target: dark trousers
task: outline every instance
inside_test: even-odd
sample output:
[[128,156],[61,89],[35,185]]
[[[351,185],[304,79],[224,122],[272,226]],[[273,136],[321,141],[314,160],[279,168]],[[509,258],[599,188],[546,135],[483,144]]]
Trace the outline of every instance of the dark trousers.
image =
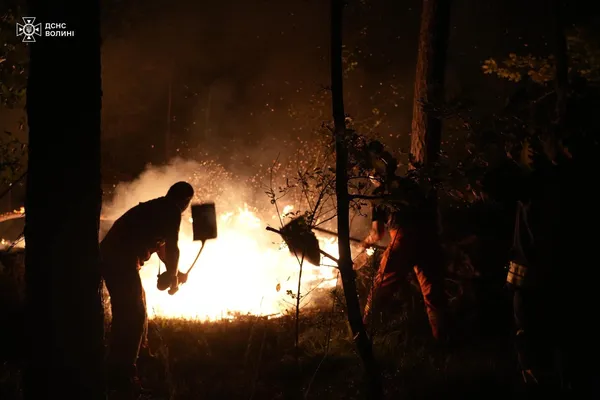
[[137,262],[128,262],[105,260],[103,268],[103,275],[110,298],[112,315],[112,322],[109,339],[108,365],[110,373],[128,380],[136,375],[136,365],[140,349],[145,339],[147,328],[147,313],[145,295],[140,276]]
[[515,343],[520,365],[523,370],[534,370],[547,369],[552,364],[552,357],[551,355],[556,344],[553,331],[549,325],[548,314],[547,308],[551,308],[551,304],[543,304],[542,299],[542,295],[538,291],[529,289],[515,289],[513,293],[513,309],[516,333]]
[[562,293],[555,290],[542,290],[538,288],[515,288],[513,294],[513,304],[515,327],[515,344],[520,367],[524,371],[531,371],[539,383],[558,389],[566,389],[571,383],[572,378],[571,374],[572,358],[576,338],[573,334],[576,328],[568,316],[568,299],[562,297]]
[[411,271],[415,273],[422,293],[433,336],[437,339],[441,338],[445,333],[447,313],[447,301],[444,289],[444,261],[443,252],[438,239],[434,236],[421,233],[403,232],[399,230],[390,230],[391,242],[382,256],[381,262],[368,297],[364,312],[364,320],[366,324],[373,311],[383,306],[398,289]]

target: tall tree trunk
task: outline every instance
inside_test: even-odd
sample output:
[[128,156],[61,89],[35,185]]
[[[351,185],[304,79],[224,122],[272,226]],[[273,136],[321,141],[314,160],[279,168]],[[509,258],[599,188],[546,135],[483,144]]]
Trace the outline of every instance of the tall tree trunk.
[[427,165],[432,166],[438,161],[441,142],[442,121],[432,108],[440,106],[444,99],[444,87],[447,50],[450,22],[451,0],[423,0],[418,48],[414,94],[411,145],[411,163],[413,167],[423,166]]
[[344,4],[344,0],[331,0],[331,74],[332,106],[334,122],[334,130],[336,142],[336,190],[338,229],[339,265],[347,307],[348,319],[358,351],[363,363],[369,384],[370,398],[375,399],[383,398],[379,372],[373,355],[371,339],[367,335],[365,327],[362,320],[351,255],[350,240],[349,202],[348,183],[348,155],[343,94],[342,49],[342,20]]
[[30,335],[24,379],[24,399],[76,398],[81,399],[104,399],[103,374],[103,307],[101,303],[98,241],[100,212],[102,199],[100,165],[101,75],[100,5],[98,1],[89,3],[75,0],[58,0],[53,2],[30,0],[28,14],[36,17],[36,23],[66,23],[66,30],[74,31],[74,37],[37,37],[30,47],[30,67],[27,95],[27,107],[29,130],[29,149],[25,228],[26,258],[27,331]]
[[554,53],[556,64],[556,69],[555,90],[557,95],[556,110],[556,118],[557,132],[558,136],[562,136],[567,112],[568,80],[568,53],[564,22],[564,9],[562,0],[554,0],[554,10],[555,16],[554,21],[555,39],[555,49]]

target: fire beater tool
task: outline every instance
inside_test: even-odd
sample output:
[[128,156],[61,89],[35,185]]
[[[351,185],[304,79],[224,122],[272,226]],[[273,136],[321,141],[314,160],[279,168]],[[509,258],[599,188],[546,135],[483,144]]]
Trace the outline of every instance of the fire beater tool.
[[[288,247],[290,253],[299,257],[304,257],[305,260],[316,266],[320,266],[320,256],[322,255],[332,260],[338,265],[338,259],[320,249],[319,243],[315,235],[311,230],[314,230],[334,236],[338,237],[337,233],[326,229],[315,227],[311,228],[303,216],[291,220],[279,230],[266,226],[266,230],[277,233],[281,236]],[[370,247],[385,251],[385,246],[374,245]],[[359,243],[362,241],[351,236],[350,240]]]
[[[217,239],[217,223],[215,205],[213,202],[209,203],[195,204],[191,206],[192,221],[193,237],[193,241],[200,241],[201,245],[198,254],[186,273],[183,274],[185,277],[184,281],[186,281],[189,274],[195,265],[204,248],[206,241],[210,239]],[[166,290],[169,286],[169,280],[165,272],[161,274],[160,271],[160,263],[159,266],[159,270],[157,288],[162,291]],[[176,293],[179,289],[179,285],[176,288],[170,289],[168,293],[172,295]]]
[[281,236],[288,247],[290,253],[299,257],[303,257],[303,259],[316,266],[320,266],[320,260],[322,255],[332,260],[338,265],[338,259],[320,249],[319,243],[316,237],[303,217],[297,217],[286,224],[279,230],[266,226],[266,230],[277,233]]

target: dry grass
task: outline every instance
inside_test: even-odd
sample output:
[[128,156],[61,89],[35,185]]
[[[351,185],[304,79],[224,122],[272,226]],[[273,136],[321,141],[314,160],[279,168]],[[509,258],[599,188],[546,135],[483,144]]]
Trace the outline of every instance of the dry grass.
[[[214,323],[201,323],[178,320],[155,320],[151,322],[150,341],[156,359],[141,359],[140,369],[145,385],[156,394],[156,398],[175,399],[197,399],[201,393],[203,399],[326,399],[364,399],[360,360],[356,356],[343,313],[333,315],[321,314],[304,316],[301,321],[300,349],[297,354],[294,347],[294,322],[292,318],[269,320],[248,317],[233,321]],[[502,394],[512,398],[515,388],[514,361],[507,341],[499,337],[488,337],[449,349],[438,348],[429,340],[427,324],[423,317],[403,309],[374,338],[376,354],[382,365],[386,390],[390,398],[437,398],[445,393],[453,398],[490,398]]]
[[[342,303],[338,302],[335,312],[302,313],[300,321],[299,349],[295,348],[295,322],[293,316],[270,320],[256,317],[239,317],[235,320],[213,323],[179,320],[157,319],[150,321],[149,338],[154,358],[140,358],[139,367],[144,385],[153,392],[153,399],[185,400],[213,399],[364,399],[363,374],[347,325]],[[432,342],[421,299],[418,292],[408,284],[404,294],[393,307],[390,315],[373,336],[376,355],[381,364],[387,398],[398,399],[460,398],[464,399],[515,398],[520,390],[516,380],[516,363],[509,338],[509,316],[505,315],[507,305],[499,296],[487,301],[501,306],[494,309],[484,306],[485,312],[478,312],[473,303],[455,302],[453,307],[460,341],[451,348],[440,348]],[[0,354],[2,358],[0,368],[0,399],[19,399],[19,348],[18,319],[21,314],[16,304],[20,298],[19,291],[11,291],[0,297]],[[19,277],[0,273],[0,284],[4,289],[20,283]],[[479,292],[488,292],[484,286]]]

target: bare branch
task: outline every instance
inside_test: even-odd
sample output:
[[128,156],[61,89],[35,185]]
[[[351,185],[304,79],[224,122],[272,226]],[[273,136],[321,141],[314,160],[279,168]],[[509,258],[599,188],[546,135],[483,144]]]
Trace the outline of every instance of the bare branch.
[[353,195],[349,195],[351,201],[352,200],[359,199],[368,200],[372,200],[383,199],[386,197],[384,196],[377,196],[367,195],[355,194],[351,194]]

